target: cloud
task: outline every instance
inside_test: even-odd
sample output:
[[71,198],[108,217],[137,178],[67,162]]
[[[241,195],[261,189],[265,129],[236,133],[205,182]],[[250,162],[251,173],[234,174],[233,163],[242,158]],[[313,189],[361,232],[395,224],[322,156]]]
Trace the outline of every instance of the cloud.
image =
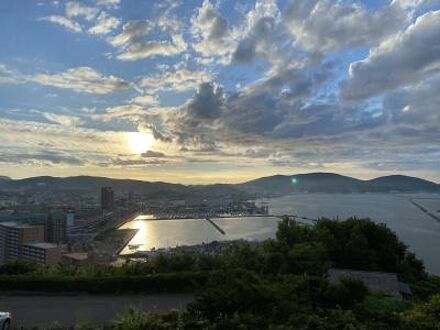
[[149,21],[129,21],[123,25],[123,29],[121,33],[108,40],[112,46],[121,48],[117,58],[123,61],[133,61],[159,55],[164,56],[172,56],[180,53],[186,50],[187,45],[181,34],[172,34],[168,40],[151,40],[148,38],[153,30],[157,25],[155,22]]
[[139,86],[146,88],[150,91],[168,91],[181,92],[189,90],[193,90],[197,88],[201,83],[210,81],[213,79],[213,75],[209,72],[205,71],[191,71],[187,69],[183,68],[175,71],[168,71],[164,73],[152,76],[145,77],[140,81]]
[[139,120],[145,113],[145,109],[143,106],[135,104],[128,104],[126,105],[122,105],[110,107],[106,108],[105,113],[101,114],[91,115],[96,120],[103,119],[105,121],[109,121],[115,119],[122,119],[134,121]]
[[69,18],[79,17],[83,17],[87,20],[90,21],[94,19],[97,14],[98,14],[99,10],[95,8],[86,6],[78,2],[67,2],[66,7],[65,5],[66,16]]
[[198,42],[192,45],[196,51],[206,56],[219,55],[226,54],[229,50],[229,44],[230,32],[228,29],[228,22],[211,3],[209,0],[204,0],[204,1],[201,7],[197,9],[197,13],[191,18],[191,32]]
[[148,158],[161,158],[165,157],[165,154],[161,152],[151,151],[153,150],[148,150],[148,151],[142,154],[141,153],[141,157]]
[[202,83],[199,87],[195,95],[191,101],[186,105],[185,109],[188,116],[193,117],[205,119],[214,119],[219,117],[223,110],[224,98],[223,91],[222,87],[215,85],[211,83]]
[[38,20],[42,21],[46,21],[57,24],[65,28],[70,31],[75,32],[82,32],[82,28],[80,24],[63,16],[52,15],[52,16],[43,17]]
[[19,164],[36,165],[40,166],[43,165],[49,166],[54,165],[59,165],[64,164],[72,166],[76,166],[85,165],[84,161],[76,157],[65,154],[60,152],[52,151],[44,151],[36,152],[34,151],[22,153],[14,152],[10,152],[10,153],[2,151],[0,154],[0,163],[7,163],[15,165]]
[[[9,161],[14,164],[13,155],[23,159],[28,159],[31,163],[33,158],[43,160],[43,154],[59,155],[59,161],[49,162],[61,164],[68,162],[62,160],[60,155],[74,158],[85,164],[96,164],[120,154],[128,153],[128,146],[120,142],[125,140],[126,136],[126,132],[106,131],[102,131],[81,127],[69,128],[65,126],[57,124],[27,121],[23,120],[10,120],[0,118],[0,130],[2,133],[2,143],[0,146],[0,154],[6,162],[10,154]],[[18,155],[28,155],[26,156],[16,156]],[[41,155],[38,157],[33,157],[36,155]]]
[[[62,26],[68,30],[75,32],[81,32],[85,31],[89,33],[98,35],[103,34],[107,34],[117,28],[121,23],[119,19],[98,8],[87,6],[79,2],[68,1],[65,6],[65,16],[50,16],[41,18],[38,20],[48,21]],[[82,18],[88,22],[89,27],[87,28],[74,20],[76,18]]]
[[84,122],[80,117],[67,115],[63,115],[47,112],[42,112],[43,117],[51,122],[59,124],[65,126],[69,126],[74,127],[83,124]]
[[23,81],[23,77],[20,73],[13,69],[3,64],[0,64],[0,84],[15,84],[22,83]]
[[107,94],[126,90],[133,88],[132,84],[112,75],[108,76],[105,76],[89,67],[80,67],[76,68],[73,68],[61,73],[51,74],[37,74],[26,78],[30,81],[44,85],[67,89],[71,89],[79,92],[93,94]]
[[432,131],[435,131],[434,127],[440,127],[440,113],[438,106],[440,103],[440,73],[431,78],[424,80],[420,83],[402,88],[386,95],[384,99],[384,110],[394,123],[406,123],[418,127],[422,125],[427,129],[429,126]]
[[120,4],[121,0],[95,0],[96,4],[99,6],[110,8],[118,8],[118,7]]
[[272,57],[276,56],[278,52],[276,43],[274,42],[278,37],[278,25],[280,21],[280,12],[275,0],[258,0],[255,5],[255,8],[247,14],[245,26],[241,28],[236,33],[242,35],[232,55],[232,61],[236,63],[250,63],[259,56],[266,57]]
[[140,95],[133,98],[128,102],[138,104],[145,106],[155,106],[159,104],[159,100],[153,95],[146,94],[144,95]]
[[283,15],[283,19],[297,46],[308,51],[324,54],[332,51],[336,51],[348,47],[355,47],[375,44],[379,41],[402,28],[409,21],[410,16],[404,8],[396,1],[387,6],[374,10],[369,10],[358,4],[339,1],[321,0],[297,0],[290,3]]
[[417,18],[416,22],[408,27],[405,31],[397,34],[384,41],[381,45],[376,48],[371,49],[369,56],[363,60],[351,64],[349,70],[349,77],[347,82],[343,85],[342,96],[344,100],[358,100],[385,93],[399,87],[417,83],[426,78],[440,71],[440,26],[440,11],[429,12]]
[[94,34],[107,34],[118,27],[121,23],[121,22],[118,18],[111,16],[105,12],[103,11],[97,16],[96,20],[95,25],[91,27],[88,31],[89,33]]

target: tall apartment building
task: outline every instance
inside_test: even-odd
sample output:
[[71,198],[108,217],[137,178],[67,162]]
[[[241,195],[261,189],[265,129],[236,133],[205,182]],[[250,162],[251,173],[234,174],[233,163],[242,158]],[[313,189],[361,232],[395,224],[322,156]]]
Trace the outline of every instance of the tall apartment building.
[[109,210],[113,209],[114,203],[114,193],[112,188],[110,187],[102,187],[101,190],[101,208],[104,210]]
[[60,244],[66,241],[66,222],[67,222],[66,218],[60,217],[54,217],[50,214],[46,223],[46,239],[48,242]]
[[43,225],[33,225],[10,222],[8,223],[0,223],[0,263],[2,263],[18,259],[22,259],[34,262],[46,264],[53,264],[58,262],[61,257],[61,248],[57,245],[44,242],[45,234],[45,229]]

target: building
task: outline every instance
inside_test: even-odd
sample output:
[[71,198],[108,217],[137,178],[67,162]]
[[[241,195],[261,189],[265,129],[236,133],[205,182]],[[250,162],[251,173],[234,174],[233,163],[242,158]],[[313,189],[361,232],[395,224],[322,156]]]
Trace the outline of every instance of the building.
[[109,210],[113,209],[114,203],[114,193],[112,188],[110,187],[102,187],[101,190],[101,208],[104,210]]
[[46,223],[46,241],[59,244],[62,243],[66,241],[66,222],[67,222],[66,218],[62,217],[55,217],[51,215],[50,214]]
[[75,213],[72,211],[68,211],[66,214],[66,226],[69,228],[74,226],[75,222]]
[[44,225],[37,225],[23,224],[12,222],[7,223],[0,223],[0,263],[2,263],[19,259],[50,265],[58,263],[61,257],[62,249],[56,244],[44,242],[45,234],[45,229]]
[[346,269],[342,269],[330,268],[327,273],[327,278],[331,284],[337,283],[341,277],[355,278],[360,280],[367,286],[369,290],[374,291],[381,292],[388,295],[393,296],[407,296],[411,295],[411,291],[408,285],[405,283],[398,281],[397,275],[394,273],[376,272],[356,270]]
[[59,263],[62,255],[62,251],[61,247],[56,244],[45,242],[31,242],[23,245],[22,244],[21,255],[20,259],[43,264],[48,265],[55,265]]
[[13,222],[6,223],[0,223],[0,262],[5,262],[19,258],[20,258],[22,246],[27,243],[34,241],[43,241],[45,234],[44,230],[44,226],[41,225],[35,226],[27,224],[21,224]]

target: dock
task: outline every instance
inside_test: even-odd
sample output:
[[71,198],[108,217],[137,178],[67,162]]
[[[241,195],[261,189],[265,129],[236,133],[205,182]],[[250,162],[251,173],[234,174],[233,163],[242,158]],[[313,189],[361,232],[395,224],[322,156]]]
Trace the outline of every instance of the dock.
[[433,219],[437,221],[438,222],[440,222],[440,217],[432,213],[424,207],[416,202],[415,203],[414,199],[408,199],[409,202],[415,206],[424,213],[429,216]]
[[226,235],[225,231],[213,221],[208,217],[206,217],[205,220],[206,220],[219,231],[222,235]]

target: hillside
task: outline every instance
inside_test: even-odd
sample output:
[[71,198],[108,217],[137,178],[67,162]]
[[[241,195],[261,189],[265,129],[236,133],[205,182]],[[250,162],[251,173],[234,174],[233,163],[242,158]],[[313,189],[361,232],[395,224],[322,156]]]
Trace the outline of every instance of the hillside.
[[352,192],[440,192],[440,185],[426,180],[414,177],[398,175],[380,177],[370,180],[361,180],[346,176],[330,173],[312,173],[308,174],[302,174],[289,176],[279,175],[261,178],[238,185],[240,189],[250,193],[257,193],[273,195],[282,195],[295,192],[324,192],[328,193],[337,192],[343,192],[347,193]]
[[176,197],[191,194],[214,196],[240,195],[247,194],[283,195],[295,192],[324,192],[328,193],[339,192],[347,193],[354,192],[440,192],[440,185],[420,178],[398,175],[380,177],[370,180],[361,180],[350,177],[332,173],[312,173],[288,176],[284,175],[278,175],[260,178],[240,184],[185,185],[160,182],[152,182],[124,179],[115,179],[103,177],[80,176],[63,178],[46,176],[42,177],[35,177],[18,180],[0,180],[0,190],[21,191],[71,191],[98,192],[102,186],[111,186],[118,193],[134,192],[147,195],[176,196]]

